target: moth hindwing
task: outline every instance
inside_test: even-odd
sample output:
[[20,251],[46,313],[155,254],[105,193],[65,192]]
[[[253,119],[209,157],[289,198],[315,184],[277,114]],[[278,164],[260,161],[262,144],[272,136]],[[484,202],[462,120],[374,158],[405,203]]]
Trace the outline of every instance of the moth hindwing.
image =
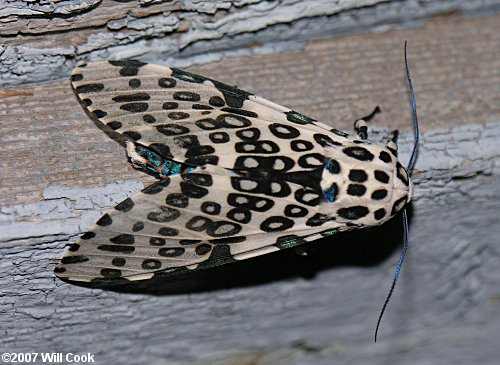
[[411,197],[411,184],[408,175],[397,159],[393,148],[382,147],[356,136],[350,136],[292,110],[247,92],[211,79],[184,71],[135,61],[111,61],[93,63],[73,69],[72,85],[79,100],[98,122],[127,139],[127,153],[133,165],[155,175],[159,181],[127,199],[105,214],[71,246],[55,270],[56,276],[75,281],[148,279],[156,275],[215,266],[294,246],[342,231],[381,224],[397,213]]

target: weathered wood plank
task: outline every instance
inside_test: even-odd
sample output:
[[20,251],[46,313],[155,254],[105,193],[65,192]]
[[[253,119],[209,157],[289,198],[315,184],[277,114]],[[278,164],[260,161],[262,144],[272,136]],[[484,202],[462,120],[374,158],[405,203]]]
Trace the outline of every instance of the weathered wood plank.
[[150,62],[167,62],[172,65],[183,66],[201,63],[239,52],[259,52],[254,48],[256,40],[260,43],[291,41],[288,47],[297,47],[297,42],[322,36],[412,26],[434,15],[452,13],[472,14],[489,9],[500,9],[500,0],[432,0],[423,2],[409,1],[363,0],[326,1],[316,0],[285,0],[269,2],[262,0],[135,1],[129,2],[106,0],[57,1],[49,4],[16,0],[0,6],[0,82],[5,85],[15,85],[54,80],[67,76],[76,63],[82,60],[137,58]]
[[[496,16],[462,20],[448,18],[432,21],[425,28],[377,34],[311,41],[300,51],[227,59],[211,64],[190,68],[190,70],[243,88],[304,113],[338,128],[351,131],[353,120],[368,113],[378,104],[383,112],[373,123],[392,129],[410,130],[410,110],[402,58],[402,46],[405,39],[409,42],[410,59],[416,88],[420,119],[423,131],[475,123],[485,123],[500,120],[500,109],[498,99],[500,92],[500,60],[496,55],[500,42],[500,24]],[[141,173],[133,170],[126,162],[123,149],[98,129],[83,111],[73,94],[67,80],[32,87],[3,90],[0,95],[0,166],[3,178],[0,184],[0,204],[25,203],[41,199],[44,189],[51,185],[88,187],[107,184],[117,179],[148,179]]]
[[412,143],[409,105],[402,61],[402,43],[407,38],[423,134],[416,174],[416,191],[410,225],[410,249],[398,287],[384,319],[378,344],[371,344],[374,325],[394,269],[401,231],[400,221],[396,219],[376,230],[343,235],[314,243],[318,254],[305,258],[288,251],[204,272],[199,278],[174,283],[154,282],[145,287],[108,290],[82,288],[55,280],[49,258],[61,256],[64,246],[95,221],[100,213],[142,186],[147,177],[127,166],[122,147],[108,139],[83,113],[66,80],[25,88],[0,89],[0,286],[1,349],[12,352],[94,353],[96,364],[130,363],[223,365],[238,364],[399,364],[410,365],[439,363],[496,365],[498,361],[500,294],[498,287],[500,253],[498,215],[500,208],[500,168],[499,61],[496,52],[500,48],[498,16],[464,19],[453,17],[437,19],[418,29],[358,35],[308,42],[299,50],[259,56],[255,53],[275,51],[274,45],[254,48],[243,56],[189,69],[237,85],[349,131],[353,120],[379,104],[384,112],[374,120],[372,138],[381,139],[391,128],[402,128],[401,160],[405,161]]

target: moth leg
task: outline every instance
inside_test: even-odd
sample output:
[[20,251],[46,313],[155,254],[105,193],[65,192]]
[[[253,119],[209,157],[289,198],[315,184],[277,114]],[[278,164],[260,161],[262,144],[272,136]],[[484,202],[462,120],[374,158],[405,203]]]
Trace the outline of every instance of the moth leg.
[[393,136],[392,137],[387,143],[386,146],[395,157],[397,157],[398,152],[398,148],[397,141],[399,135],[399,131],[397,130],[393,130],[395,131],[392,131]]
[[309,246],[299,245],[301,246],[296,246],[294,249],[295,253],[300,256],[311,256],[317,251],[317,247],[315,246]]
[[379,106],[376,106],[374,110],[368,115],[362,118],[357,119],[354,123],[354,127],[355,131],[359,137],[360,139],[365,140],[368,138],[368,133],[367,122],[369,122],[375,115],[381,111]]

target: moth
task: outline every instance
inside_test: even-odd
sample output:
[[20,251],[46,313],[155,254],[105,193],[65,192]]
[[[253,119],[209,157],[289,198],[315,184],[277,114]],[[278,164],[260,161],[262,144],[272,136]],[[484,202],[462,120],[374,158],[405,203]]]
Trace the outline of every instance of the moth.
[[89,282],[146,280],[157,276],[208,268],[296,246],[344,231],[381,225],[399,212],[412,199],[413,185],[409,171],[398,161],[395,137],[383,147],[369,141],[366,121],[375,114],[355,121],[355,135],[335,129],[295,111],[230,85],[185,71],[131,60],[88,63],[74,69],[71,78],[72,87],[83,106],[101,126],[124,139],[128,157],[133,166],[157,177],[158,181],[120,203],[105,214],[70,247],[54,270],[57,277],[68,280]]

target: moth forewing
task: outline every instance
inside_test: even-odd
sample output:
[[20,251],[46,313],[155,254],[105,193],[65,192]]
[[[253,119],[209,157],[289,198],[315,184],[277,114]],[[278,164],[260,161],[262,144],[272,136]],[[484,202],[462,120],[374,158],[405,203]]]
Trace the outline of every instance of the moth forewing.
[[157,275],[199,269],[228,263],[291,247],[341,231],[380,224],[395,214],[409,198],[410,179],[391,150],[334,129],[290,109],[229,85],[181,70],[134,61],[94,62],[77,68],[72,73],[72,84],[77,96],[85,107],[98,121],[128,139],[127,154],[135,167],[155,174],[159,181],[127,199],[108,212],[73,244],[55,269],[56,276],[70,280],[87,281],[114,280],[144,280]]

